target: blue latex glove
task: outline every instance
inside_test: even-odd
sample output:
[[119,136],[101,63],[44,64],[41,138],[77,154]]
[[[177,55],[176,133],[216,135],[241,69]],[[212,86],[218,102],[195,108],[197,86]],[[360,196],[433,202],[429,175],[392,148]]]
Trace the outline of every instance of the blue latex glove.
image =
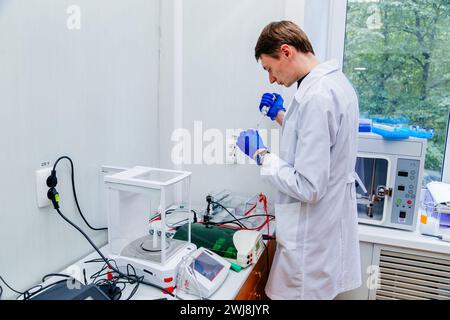
[[251,129],[247,129],[249,130],[242,131],[239,136],[236,143],[240,150],[253,159],[255,154],[258,149],[267,149],[264,144],[257,130]]
[[259,107],[260,112],[262,112],[266,111],[267,113],[266,115],[272,119],[270,120],[275,120],[275,119],[277,115],[280,110],[285,111],[287,110],[283,107],[283,105],[284,101],[280,94],[274,93],[264,93],[261,99],[261,101]]

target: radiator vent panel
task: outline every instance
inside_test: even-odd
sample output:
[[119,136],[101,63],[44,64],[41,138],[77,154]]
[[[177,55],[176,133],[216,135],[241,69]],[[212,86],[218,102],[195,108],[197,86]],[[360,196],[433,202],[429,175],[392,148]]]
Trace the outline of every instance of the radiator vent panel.
[[380,285],[376,292],[376,299],[379,300],[443,300],[450,300],[450,259],[440,258],[381,249],[380,256]]

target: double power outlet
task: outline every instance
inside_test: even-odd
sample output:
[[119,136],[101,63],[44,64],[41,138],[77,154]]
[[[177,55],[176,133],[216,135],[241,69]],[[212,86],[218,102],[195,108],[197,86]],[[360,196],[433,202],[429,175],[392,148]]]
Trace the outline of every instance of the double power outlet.
[[47,194],[49,188],[46,183],[47,179],[51,174],[52,169],[51,167],[48,167],[37,170],[35,173],[36,177],[36,186],[37,204],[39,208],[41,208],[46,207],[51,205],[51,201],[48,199]]

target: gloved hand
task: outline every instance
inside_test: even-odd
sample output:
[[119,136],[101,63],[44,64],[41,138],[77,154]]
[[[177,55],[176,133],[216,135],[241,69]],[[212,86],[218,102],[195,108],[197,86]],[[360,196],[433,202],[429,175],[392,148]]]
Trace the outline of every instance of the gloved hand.
[[267,149],[264,144],[257,130],[251,129],[247,129],[249,130],[242,131],[239,136],[236,143],[240,150],[253,159],[257,150],[262,149]]
[[264,93],[261,99],[261,101],[259,107],[260,112],[266,113],[267,116],[271,118],[271,120],[275,120],[279,111],[282,110],[282,111],[286,111],[287,110],[283,107],[283,103],[284,101],[280,94],[274,93]]

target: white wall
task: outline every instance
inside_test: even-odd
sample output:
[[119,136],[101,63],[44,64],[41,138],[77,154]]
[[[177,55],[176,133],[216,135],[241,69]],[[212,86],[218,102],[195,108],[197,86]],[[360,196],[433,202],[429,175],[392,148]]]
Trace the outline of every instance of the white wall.
[[[76,182],[79,199],[89,221],[96,226],[106,226],[106,218],[102,215],[101,194],[102,186],[99,178],[100,164],[127,166],[139,164],[157,166],[159,133],[158,112],[159,46],[159,0],[78,1],[52,0],[29,1],[23,0],[1,0],[0,5],[0,165],[3,169],[0,181],[0,274],[16,288],[22,290],[37,282],[46,273],[58,271],[92,250],[82,236],[68,225],[50,208],[38,209],[36,203],[34,173],[43,161],[53,161],[62,154],[72,156],[76,167]],[[62,211],[85,230],[88,230],[75,210],[69,179],[69,164],[62,162],[58,171]],[[77,4],[81,10],[81,29],[70,31],[66,28],[67,6]],[[87,231],[99,245],[106,242],[106,232]],[[15,296],[3,286],[6,298]]]
[[[183,48],[180,52],[176,50],[175,56],[165,57],[163,51],[161,68],[162,76],[170,74],[175,76],[161,81],[161,115],[166,114],[160,119],[164,126],[160,133],[162,164],[171,165],[170,152],[176,143],[170,140],[170,135],[173,130],[179,128],[187,128],[194,139],[194,121],[201,121],[203,132],[212,128],[219,129],[225,138],[226,129],[245,129],[256,126],[261,117],[258,111],[258,105],[262,94],[267,91],[286,93],[286,106],[291,101],[292,93],[279,86],[269,84],[267,72],[254,59],[254,48],[258,37],[263,27],[272,21],[295,17],[295,9],[301,18],[303,1],[269,0],[222,1],[218,0],[185,0],[181,3],[176,0],[170,2],[175,6],[175,10],[170,5],[162,6],[162,47],[166,46],[170,54],[174,47]],[[181,166],[185,170],[192,171],[192,200],[197,203],[205,203],[205,196],[209,191],[224,188],[234,190],[241,193],[253,194],[264,192],[273,198],[274,190],[268,185],[262,185],[257,166],[253,164],[242,165],[202,164],[195,163],[194,150],[204,150],[210,142],[204,141],[202,147],[192,141],[191,150],[191,159],[194,163]],[[262,121],[262,127],[267,129],[278,128],[269,119]],[[164,21],[174,19],[173,12],[178,12],[177,21],[182,21],[182,26]],[[182,80],[176,82],[180,75],[180,70],[173,69],[174,65],[180,66]],[[178,95],[182,96],[181,103],[176,101]],[[178,33],[173,33],[176,28]],[[267,139],[269,146],[271,141]]]

